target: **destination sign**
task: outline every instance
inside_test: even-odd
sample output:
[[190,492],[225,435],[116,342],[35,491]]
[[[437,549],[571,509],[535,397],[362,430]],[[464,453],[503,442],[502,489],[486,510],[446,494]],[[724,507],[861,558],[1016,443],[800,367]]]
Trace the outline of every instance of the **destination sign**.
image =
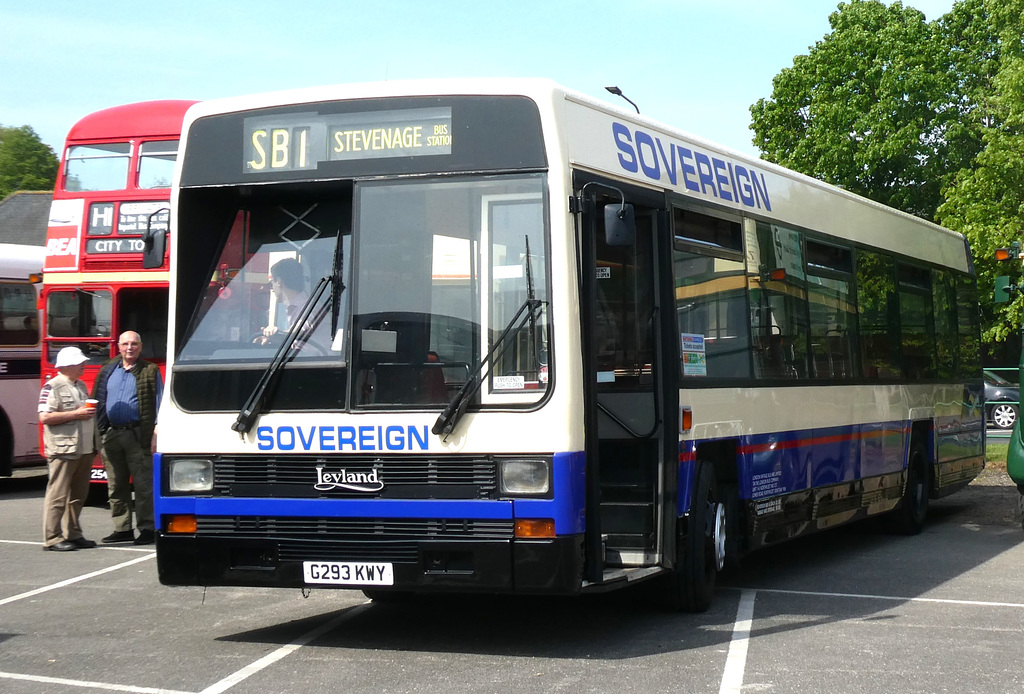
[[123,235],[143,235],[147,230],[147,225],[152,232],[167,232],[169,227],[169,202],[143,202],[133,203],[123,202],[120,206],[118,222],[118,234]]
[[86,253],[91,254],[130,253],[142,253],[145,249],[145,244],[142,238],[110,238],[106,239],[89,239],[86,243]]
[[443,155],[450,154],[453,134],[451,108],[424,108],[341,114],[304,113],[244,118],[243,172],[249,174],[316,169],[321,162]]

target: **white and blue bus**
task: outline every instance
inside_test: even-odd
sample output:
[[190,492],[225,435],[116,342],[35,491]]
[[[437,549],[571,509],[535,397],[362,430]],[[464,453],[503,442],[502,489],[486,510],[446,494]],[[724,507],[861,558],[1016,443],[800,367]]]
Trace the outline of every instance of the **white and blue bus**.
[[[976,286],[968,246],[957,233],[541,80],[472,80],[348,85],[203,102],[188,110],[172,199],[171,313],[165,398],[161,408],[155,480],[159,577],[164,584],[356,588],[376,599],[433,591],[570,595],[658,579],[671,605],[693,611],[707,608],[722,565],[754,549],[869,516],[886,515],[900,532],[920,532],[930,501],[967,485],[983,467],[984,436]],[[145,241],[158,259],[165,239],[157,233]]]
[[40,453],[40,427],[37,413],[40,384],[40,312],[38,306],[38,294],[41,281],[45,247],[0,242],[0,476],[12,476],[15,467],[43,465],[45,461]]

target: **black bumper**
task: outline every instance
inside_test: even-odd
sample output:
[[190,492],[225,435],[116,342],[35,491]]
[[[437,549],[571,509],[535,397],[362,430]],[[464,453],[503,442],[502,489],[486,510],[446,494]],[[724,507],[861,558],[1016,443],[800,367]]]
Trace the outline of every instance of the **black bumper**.
[[313,548],[306,558],[281,558],[278,545],[274,540],[233,537],[198,537],[194,535],[174,535],[158,532],[156,542],[159,581],[164,585],[338,588],[431,592],[478,592],[520,594],[574,594],[580,591],[583,560],[583,535],[574,535],[545,540],[508,540],[453,542],[423,541],[417,544],[416,558],[410,561],[393,562],[394,586],[339,586],[304,583],[302,560],[318,561],[334,555],[331,543],[324,543],[321,552]]

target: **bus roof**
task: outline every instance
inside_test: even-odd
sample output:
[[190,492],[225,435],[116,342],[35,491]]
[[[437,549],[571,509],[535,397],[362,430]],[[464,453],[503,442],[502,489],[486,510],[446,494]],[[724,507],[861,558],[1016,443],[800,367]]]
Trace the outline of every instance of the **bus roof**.
[[100,110],[85,116],[74,124],[67,135],[67,142],[116,138],[149,137],[174,137],[180,134],[182,121],[188,108],[198,102],[185,100],[156,100],[122,105]]
[[[340,84],[256,94],[205,101],[189,110],[183,128],[206,116],[286,105],[342,100],[354,100],[398,96],[474,95],[525,95],[564,119],[574,105],[644,130],[653,136],[663,135],[684,145],[691,144],[736,163],[774,174],[782,187],[780,198],[785,200],[770,216],[782,222],[819,230],[826,234],[912,255],[921,252],[927,260],[969,271],[971,262],[963,235],[924,219],[751,155],[739,152],[622,107],[569,89],[545,78],[435,79]],[[663,180],[650,181],[640,174],[627,175],[616,165],[618,152],[610,148],[613,139],[602,140],[603,154],[595,159],[593,129],[577,128],[579,134],[565,133],[564,138],[568,146],[567,156],[576,165],[617,177],[623,176],[643,185],[668,186]],[[907,237],[906,232],[926,234],[929,243],[937,241],[932,247],[922,250],[917,246],[925,236]],[[583,144],[583,149],[573,148],[574,141]],[[823,217],[831,220],[825,226],[819,222]]]
[[0,277],[7,279],[27,280],[30,274],[42,272],[46,247],[29,245],[0,243]]

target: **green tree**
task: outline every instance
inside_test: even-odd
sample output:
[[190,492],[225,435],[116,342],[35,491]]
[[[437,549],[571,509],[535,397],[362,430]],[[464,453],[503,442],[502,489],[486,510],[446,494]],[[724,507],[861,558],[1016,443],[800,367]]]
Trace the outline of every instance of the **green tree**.
[[977,103],[989,90],[998,47],[983,8],[984,0],[962,0],[944,19],[929,24],[922,13],[897,1],[889,5],[877,0],[854,0],[840,4],[829,17],[831,32],[774,78],[772,96],[751,106],[753,140],[764,158],[905,211],[933,220],[943,189],[980,150],[983,121]]
[[59,166],[59,161],[53,150],[41,140],[31,127],[26,125],[18,128],[0,126],[0,200],[16,190],[31,190],[40,191],[53,189]]
[[997,264],[994,260],[994,250],[1021,240],[1024,217],[1024,43],[1024,0],[983,0],[1000,42],[999,70],[993,79],[993,90],[986,100],[987,127],[984,132],[984,148],[977,157],[973,166],[958,173],[938,211],[938,221],[965,234],[971,244],[979,277],[984,338],[989,341],[1001,341],[1021,329],[1021,314],[1024,307],[1024,299],[1019,292],[1010,304],[993,305],[992,300],[995,276],[1013,272],[1019,285],[1019,270],[1007,264]]

